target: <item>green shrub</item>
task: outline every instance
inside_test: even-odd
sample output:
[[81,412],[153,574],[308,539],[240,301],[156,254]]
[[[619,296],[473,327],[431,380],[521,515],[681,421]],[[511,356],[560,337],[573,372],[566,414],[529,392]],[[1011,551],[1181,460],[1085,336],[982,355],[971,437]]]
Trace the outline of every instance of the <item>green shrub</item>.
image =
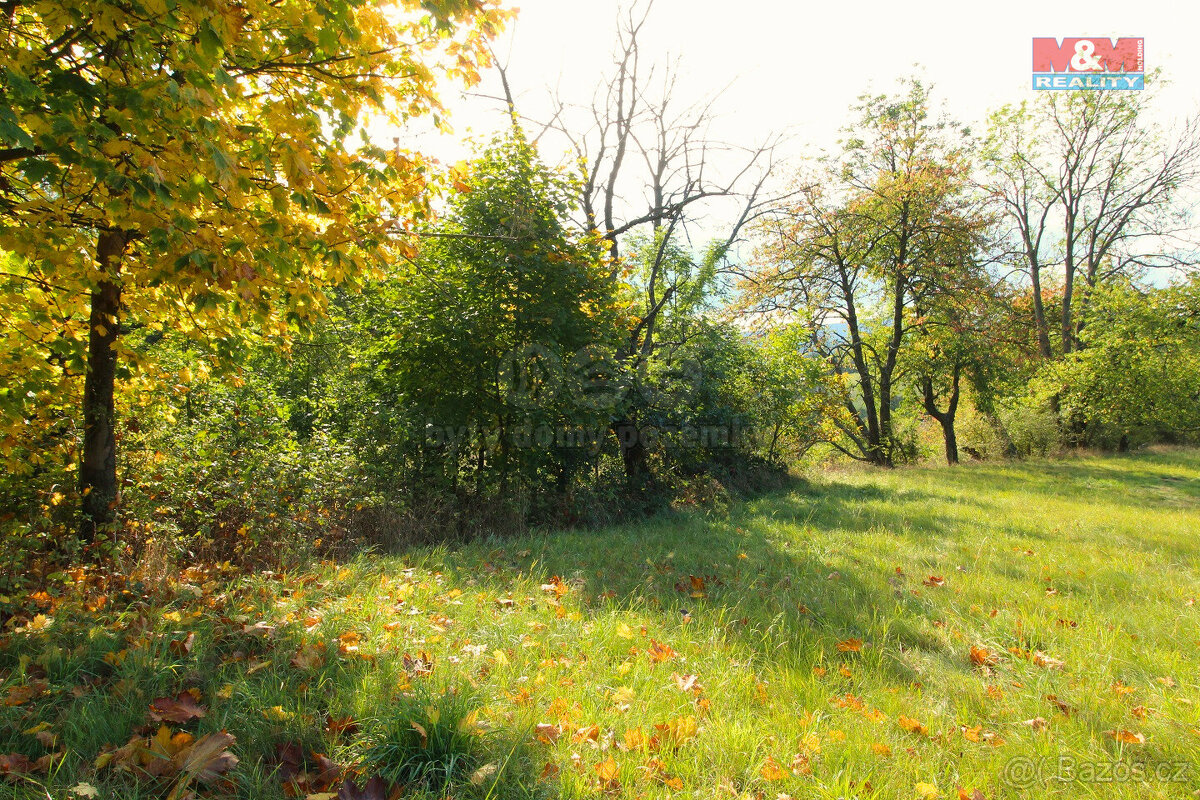
[[1063,445],[1062,436],[1057,417],[1051,409],[1026,401],[1018,401],[1001,410],[1000,415],[1001,424],[1018,455],[1025,457],[1044,457],[1058,453]]

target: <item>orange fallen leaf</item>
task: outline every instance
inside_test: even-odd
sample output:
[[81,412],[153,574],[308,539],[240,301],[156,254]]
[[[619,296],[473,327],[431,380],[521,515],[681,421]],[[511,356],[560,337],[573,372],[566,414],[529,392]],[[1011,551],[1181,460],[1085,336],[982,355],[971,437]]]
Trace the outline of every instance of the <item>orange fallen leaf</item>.
[[652,638],[650,645],[646,652],[651,661],[655,663],[660,663],[674,658],[676,654],[674,650],[668,645],[660,643]]
[[614,791],[619,790],[620,786],[619,777],[619,766],[610,754],[606,760],[596,765],[594,769],[599,779],[600,787],[603,791]]
[[970,659],[971,663],[977,666],[996,666],[999,662],[998,657],[985,647],[977,646],[970,646]]
[[843,652],[861,652],[863,645],[863,641],[858,638],[852,638],[839,642],[836,646],[838,651]]
[[764,765],[760,770],[760,775],[767,781],[773,782],[782,780],[788,777],[788,773],[772,756],[768,756]]
[[1134,744],[1138,745],[1145,744],[1145,736],[1140,733],[1124,729],[1112,730],[1106,731],[1106,734],[1122,744]]

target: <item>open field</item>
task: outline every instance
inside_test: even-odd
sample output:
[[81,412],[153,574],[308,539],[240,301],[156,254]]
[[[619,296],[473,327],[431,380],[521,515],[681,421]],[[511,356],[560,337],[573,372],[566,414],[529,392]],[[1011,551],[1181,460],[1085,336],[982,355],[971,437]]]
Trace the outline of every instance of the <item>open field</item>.
[[1200,453],[1168,451],[1136,456],[814,475],[801,488],[738,506],[728,518],[682,513],[616,529],[546,534],[325,565],[308,574],[229,579],[196,569],[167,587],[133,586],[133,597],[110,593],[99,610],[86,611],[76,599],[43,598],[42,614],[0,642],[0,762],[11,774],[0,795],[129,798],[336,796],[342,767],[361,784],[376,771],[402,779],[432,797],[817,797],[1189,797],[1200,785]]

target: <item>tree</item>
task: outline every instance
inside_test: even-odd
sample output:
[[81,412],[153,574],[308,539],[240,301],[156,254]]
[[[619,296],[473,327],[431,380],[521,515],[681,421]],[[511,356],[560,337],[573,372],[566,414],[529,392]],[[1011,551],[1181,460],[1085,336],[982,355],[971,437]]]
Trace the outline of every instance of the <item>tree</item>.
[[[620,282],[623,269],[635,269],[645,277],[639,281],[626,337],[615,356],[635,382],[646,373],[649,362],[657,357],[656,342],[662,318],[682,286],[672,282],[679,249],[685,247],[698,222],[715,203],[726,203],[730,219],[717,228],[716,240],[690,257],[698,264],[711,261],[723,272],[746,225],[758,217],[769,204],[766,187],[774,166],[774,151],[779,137],[769,136],[761,146],[744,147],[718,141],[710,133],[716,96],[690,104],[676,93],[680,63],[648,63],[639,38],[654,6],[650,1],[639,10],[635,4],[620,14],[613,71],[600,81],[589,104],[572,103],[556,97],[553,118],[542,127],[565,136],[583,173],[579,194],[580,224],[602,235],[609,255],[612,282]],[[632,393],[610,428],[622,446],[625,468],[631,481],[638,484],[650,474],[642,444],[637,395]],[[647,241],[654,241],[658,251],[639,250],[636,269],[624,258]]]
[[[1078,349],[1089,295],[1101,284],[1142,271],[1195,264],[1195,243],[1186,241],[1187,223],[1177,202],[1200,175],[1200,119],[1189,119],[1172,139],[1144,119],[1152,93],[1104,91],[1047,92],[1037,104],[1006,105],[993,114],[982,152],[988,175],[985,185],[1012,226],[1016,261],[1032,285],[1034,322],[1043,359]],[[1061,280],[1057,330],[1052,330],[1042,295],[1049,269]]]
[[970,386],[976,407],[989,412],[997,384],[1007,371],[1015,355],[1007,293],[1002,283],[994,279],[971,252],[959,254],[966,260],[935,273],[936,291],[922,292],[912,313],[913,341],[902,356],[905,371],[911,374],[921,406],[942,428],[947,465],[959,463],[959,452],[956,419],[964,388]]
[[[479,496],[497,491],[506,500],[514,487],[540,493],[549,480],[564,492],[570,485],[580,448],[560,438],[606,422],[612,407],[587,384],[590,352],[610,345],[616,326],[614,301],[598,238],[579,234],[567,226],[576,188],[569,179],[545,166],[516,126],[462,170],[444,220],[420,233],[425,241],[419,256],[396,265],[389,279],[369,289],[361,317],[352,323],[361,390],[339,401],[335,419],[384,414],[385,426],[365,429],[362,445],[378,451],[398,441],[401,461],[388,458],[389,484],[439,492],[468,488]],[[410,432],[386,428],[397,418],[406,418]]]
[[747,306],[760,312],[796,317],[812,332],[812,345],[837,371],[853,378],[843,402],[847,415],[840,421],[845,443],[833,443],[847,455],[879,465],[893,465],[898,450],[892,424],[903,349],[911,338],[915,310],[929,305],[929,298],[945,290],[948,265],[970,265],[977,232],[982,223],[966,193],[969,163],[952,124],[929,118],[929,92],[918,80],[908,80],[901,96],[867,96],[860,99],[858,125],[850,131],[839,159],[824,162],[816,174],[798,187],[794,201],[763,226],[758,270],[744,284]]
[[1126,450],[1135,442],[1186,440],[1200,434],[1200,280],[1194,277],[1189,281],[1163,288],[1141,290],[1129,281],[1119,281],[1098,287],[1087,310],[1080,338],[1082,346],[1058,361],[1046,364],[1031,383],[1033,395],[1042,399],[1057,398],[1061,416],[1085,443]]
[[20,337],[8,341],[4,370],[19,384],[27,372],[38,384],[4,397],[6,439],[19,440],[28,421],[47,424],[38,405],[46,392],[74,393],[81,377],[82,444],[79,471],[86,539],[115,519],[117,501],[115,385],[122,370],[136,364],[137,338],[173,329],[227,352],[251,325],[267,336],[285,338],[291,325],[321,313],[324,287],[354,278],[389,256],[392,223],[422,214],[428,169],[417,156],[384,151],[367,143],[365,125],[371,114],[385,114],[397,123],[439,110],[433,91],[439,71],[473,81],[486,39],[503,19],[490,0],[444,0],[383,6],[357,0],[279,3],[272,0],[95,0],[67,4],[19,1],[5,4],[0,81],[0,249],[10,253],[3,314],[21,322]]

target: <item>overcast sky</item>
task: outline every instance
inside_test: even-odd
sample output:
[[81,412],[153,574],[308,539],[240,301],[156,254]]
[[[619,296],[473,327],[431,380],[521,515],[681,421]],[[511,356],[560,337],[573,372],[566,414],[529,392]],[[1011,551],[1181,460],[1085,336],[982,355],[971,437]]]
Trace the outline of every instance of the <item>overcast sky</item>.
[[[990,107],[1031,97],[1031,39],[1036,36],[1144,36],[1147,71],[1162,67],[1173,84],[1165,90],[1158,112],[1164,122],[1197,112],[1200,102],[1200,8],[1190,2],[1096,0],[1085,4],[1022,0],[994,4],[995,11],[970,2],[930,1],[891,2],[830,0],[819,4],[784,0],[655,0],[643,37],[643,53],[656,60],[678,57],[684,67],[677,94],[691,102],[727,87],[717,107],[722,137],[750,145],[774,131],[793,131],[796,149],[832,146],[855,98],[865,90],[890,91],[898,75],[911,74],[918,63],[953,117],[977,127]],[[557,86],[564,98],[587,102],[595,85],[611,64],[618,7],[619,0],[521,0],[519,18],[494,46],[500,59],[506,62],[521,112],[538,119],[547,113],[547,88]],[[473,97],[446,92],[457,136],[439,141],[433,148],[446,159],[466,156],[465,136],[486,135],[505,124],[498,105],[477,95],[499,92],[495,75],[488,75]],[[550,161],[559,153],[545,152]]]

